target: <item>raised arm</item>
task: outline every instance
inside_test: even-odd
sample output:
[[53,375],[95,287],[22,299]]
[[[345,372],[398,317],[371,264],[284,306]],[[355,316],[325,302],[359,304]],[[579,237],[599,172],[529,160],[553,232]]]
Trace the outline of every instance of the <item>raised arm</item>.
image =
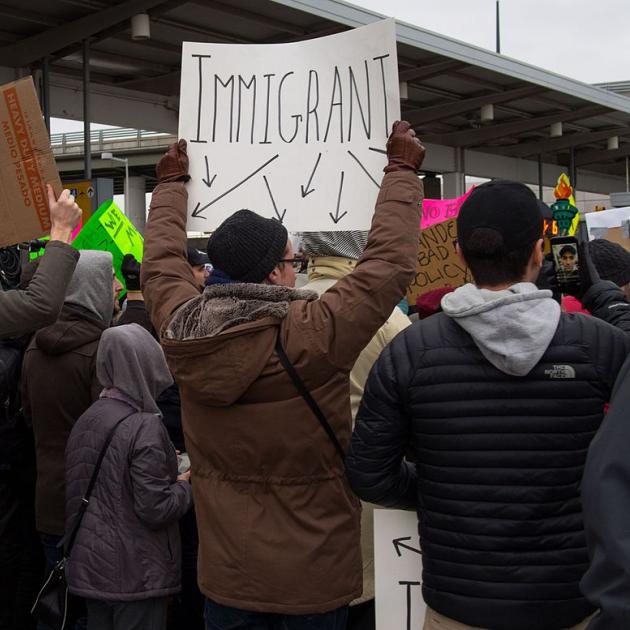
[[416,270],[421,208],[423,193],[422,183],[416,174],[422,163],[425,150],[406,121],[395,123],[387,147],[389,160],[378,197],[366,248],[353,272],[339,281],[316,301],[305,306],[308,320],[317,333],[312,340],[338,369],[350,369],[363,349],[391,314],[394,308],[404,296]]
[[80,254],[69,245],[72,233],[81,218],[81,211],[68,190],[64,190],[57,200],[51,186],[48,184],[48,196],[51,220],[51,240],[48,244],[34,277],[26,290],[13,290],[0,293],[0,338],[27,334],[56,321],[64,301],[67,289]]
[[144,254],[141,270],[141,285],[147,309],[156,331],[160,334],[163,325],[178,307],[199,294],[191,269],[186,257],[187,239],[186,229],[188,196],[184,185],[188,178],[188,158],[186,152],[186,140],[181,140],[171,146],[156,167],[159,184],[153,192],[145,233]]

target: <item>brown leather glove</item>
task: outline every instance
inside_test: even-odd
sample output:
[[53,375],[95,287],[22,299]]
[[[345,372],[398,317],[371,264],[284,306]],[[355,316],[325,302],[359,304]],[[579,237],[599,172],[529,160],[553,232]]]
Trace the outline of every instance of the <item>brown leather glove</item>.
[[405,170],[418,171],[424,159],[425,153],[425,148],[416,136],[415,132],[407,121],[395,121],[392,127],[392,131],[386,145],[388,160],[388,164],[384,169],[385,173]]
[[172,144],[157,164],[156,169],[157,178],[160,183],[181,181],[186,183],[190,178],[188,172],[189,166],[189,162],[187,154],[187,145],[186,140],[181,139],[176,143]]

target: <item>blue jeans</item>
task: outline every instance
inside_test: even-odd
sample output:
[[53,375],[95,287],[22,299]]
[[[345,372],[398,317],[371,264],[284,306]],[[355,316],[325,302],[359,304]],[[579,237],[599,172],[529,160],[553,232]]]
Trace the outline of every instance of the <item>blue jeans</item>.
[[252,612],[220,605],[206,598],[205,611],[206,630],[345,630],[348,612],[348,608],[344,607],[322,614],[288,615]]
[[[63,536],[41,533],[40,531],[40,538],[42,545],[46,562],[46,576],[63,557],[63,548],[58,546]],[[87,626],[87,619],[85,614],[83,601],[76,598],[72,598],[69,609],[70,611],[71,619],[74,618],[74,626],[71,622],[68,626],[69,630],[86,630]],[[37,630],[52,630],[46,625],[38,622]]]

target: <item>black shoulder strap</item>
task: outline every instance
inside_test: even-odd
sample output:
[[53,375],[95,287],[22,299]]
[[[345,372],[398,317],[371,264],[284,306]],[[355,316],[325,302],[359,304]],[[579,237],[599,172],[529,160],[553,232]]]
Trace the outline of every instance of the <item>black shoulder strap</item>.
[[117,429],[121,423],[129,417],[138,412],[134,410],[123,417],[114,425],[108,434],[99,455],[87,489],[82,499],[76,519],[66,545],[65,546],[65,555],[67,558],[70,554],[76,538],[79,528],[88,506],[90,497],[93,491],[105,455]]
[[328,422],[325,416],[298,374],[294,367],[288,358],[278,335],[275,348],[281,363],[291,378],[296,388],[311,410],[316,417],[332,443],[343,462],[345,461],[345,454],[332,428]]

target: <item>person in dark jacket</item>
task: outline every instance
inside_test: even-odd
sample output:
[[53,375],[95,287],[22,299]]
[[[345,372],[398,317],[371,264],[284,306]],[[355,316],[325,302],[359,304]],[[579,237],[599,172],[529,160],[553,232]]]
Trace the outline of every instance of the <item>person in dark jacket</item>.
[[627,359],[622,369],[613,391],[610,410],[589,448],[582,486],[582,498],[586,537],[592,562],[581,583],[582,590],[590,602],[599,610],[589,626],[589,630],[627,630],[630,626],[630,461],[627,453],[630,442],[630,424],[627,419],[630,406],[630,359]]
[[72,430],[66,449],[66,531],[71,531],[101,449],[110,431],[119,420],[125,418],[116,430],[102,463],[95,486],[67,563],[66,575],[70,592],[86,599],[88,614],[88,630],[161,630],[166,628],[167,597],[180,590],[180,547],[177,521],[191,507],[192,497],[189,472],[178,476],[176,452],[162,423],[155,399],[172,381],[162,350],[149,333],[137,324],[111,328],[103,333],[97,356],[97,375],[104,388],[99,399],[78,420]]
[[40,265],[31,283],[23,290],[0,291],[0,338],[19,336],[33,332],[44,326],[51,324],[56,320],[62,307],[67,287],[71,279],[80,254],[69,245],[74,230],[78,224],[81,217],[81,210],[68,190],[64,190],[57,200],[51,186],[47,185],[51,224],[50,241],[47,246]]
[[43,544],[47,563],[50,569],[60,558],[62,552],[56,547],[64,533],[64,450],[72,427],[81,414],[97,399],[102,388],[97,379],[95,360],[100,337],[109,324],[113,313],[112,268],[112,255],[108,252],[82,251],[67,293],[62,313],[56,323],[40,330],[34,337],[24,355],[22,391],[25,416],[32,423],[35,439],[37,470],[36,503],[36,522]]
[[144,298],[140,286],[140,277],[141,265],[132,254],[126,254],[123,258],[121,266],[121,272],[124,280],[127,293],[126,302],[126,307],[118,319],[116,325],[125,325],[135,323],[143,327],[153,335],[157,340],[157,334],[154,329],[145,306]]
[[[589,564],[580,503],[580,486],[587,449],[598,429],[614,383],[630,349],[630,335],[594,317],[562,313],[550,291],[539,290],[534,283],[542,265],[542,217],[534,194],[521,183],[493,181],[476,188],[461,208],[457,223],[458,247],[475,280],[442,298],[443,312],[416,323],[401,333],[383,352],[368,379],[347,459],[347,471],[352,487],[362,499],[390,507],[418,510],[423,569],[423,595],[428,607],[424,629],[553,630],[585,627],[595,608],[580,594],[579,583]],[[594,282],[584,299],[598,301],[600,291],[612,291],[607,283]],[[624,300],[617,287],[615,299]]]

